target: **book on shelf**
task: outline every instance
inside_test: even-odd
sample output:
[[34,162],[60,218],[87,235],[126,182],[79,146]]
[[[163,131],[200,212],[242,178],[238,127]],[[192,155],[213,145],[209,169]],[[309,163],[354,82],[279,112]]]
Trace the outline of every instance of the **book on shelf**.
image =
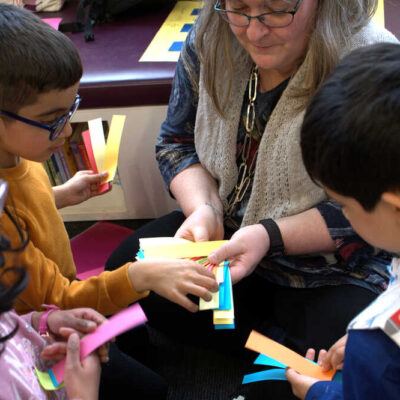
[[[51,155],[51,156],[43,165],[48,175],[52,185],[61,185],[74,176],[77,171],[84,170],[90,170],[92,169],[82,137],[82,132],[88,129],[88,124],[85,122],[71,124],[73,128],[73,133],[65,142],[61,149]],[[106,137],[108,132],[108,125],[107,121],[103,121],[103,127]]]
[[77,171],[77,167],[72,152],[69,141],[65,141],[64,145],[63,146],[63,150],[64,156],[66,160],[71,176],[72,177],[74,176]]
[[65,181],[69,180],[72,176],[66,158],[63,148],[61,148],[57,153],[59,156],[61,161],[62,167],[63,172],[64,172],[66,180]]
[[60,185],[63,183],[62,180],[58,165],[57,164],[54,153],[53,153],[48,161],[49,168],[51,172],[54,179],[56,185]]
[[61,183],[65,183],[67,180],[67,176],[65,172],[64,168],[59,152],[56,152],[52,154],[52,160],[54,165],[54,163],[57,165],[58,171],[60,177]]

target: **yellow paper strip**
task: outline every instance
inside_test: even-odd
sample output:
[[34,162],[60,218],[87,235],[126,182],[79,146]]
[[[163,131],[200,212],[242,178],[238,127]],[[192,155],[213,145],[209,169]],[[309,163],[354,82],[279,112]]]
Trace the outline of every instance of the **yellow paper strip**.
[[36,373],[40,384],[45,390],[50,391],[57,390],[65,386],[63,381],[59,386],[55,387],[52,381],[48,372],[44,372],[40,371],[35,367],[34,368]]
[[219,292],[210,292],[212,296],[212,300],[208,302],[207,302],[201,298],[199,300],[199,309],[200,311],[207,310],[211,310],[219,307]]
[[152,238],[143,238],[139,239],[140,248],[142,249],[146,247],[155,246],[169,245],[173,244],[186,243],[190,243],[192,242],[186,239],[175,237],[154,237]]
[[123,129],[125,123],[126,117],[125,115],[113,115],[109,132],[105,149],[104,168],[103,170],[107,171],[108,175],[107,179],[102,182],[102,184],[113,180],[116,172],[118,161],[118,157]]
[[234,317],[234,310],[232,309],[228,310],[214,310],[214,318],[217,319],[233,319]]
[[383,27],[385,27],[385,23],[384,4],[384,0],[379,0],[376,12],[373,18],[373,19]]
[[230,325],[234,323],[234,319],[228,318],[221,318],[221,319],[213,317],[213,321],[214,325]]
[[146,247],[142,249],[144,253],[146,258],[179,258],[204,257],[208,256],[210,253],[218,248],[227,241],[221,240],[223,241],[197,242],[183,243],[179,244],[156,246]]
[[88,122],[92,147],[97,168],[98,172],[104,171],[104,161],[106,145],[105,144],[105,140],[102,122],[101,118],[97,118],[89,121]]

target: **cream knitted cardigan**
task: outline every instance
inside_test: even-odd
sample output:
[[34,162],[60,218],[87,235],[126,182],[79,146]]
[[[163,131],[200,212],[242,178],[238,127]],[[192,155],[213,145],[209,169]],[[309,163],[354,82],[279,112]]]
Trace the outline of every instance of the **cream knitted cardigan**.
[[[291,96],[294,90],[301,85],[308,67],[307,57],[289,83],[271,115],[260,143],[251,196],[243,219],[242,226],[253,224],[264,218],[278,218],[297,214],[309,209],[326,199],[324,192],[311,181],[303,165],[300,147],[300,130],[305,111],[297,111],[304,109],[306,99]],[[226,199],[233,189],[238,180],[238,170],[236,162],[236,144],[239,121],[244,94],[250,73],[251,62],[243,50],[235,63],[236,69],[226,119],[219,118],[203,85],[202,72],[200,68],[199,97],[195,126],[195,147],[201,163],[219,183],[219,194],[226,208],[227,203]],[[396,42],[397,40],[393,35],[373,22],[352,37],[342,55],[361,46],[385,41]]]

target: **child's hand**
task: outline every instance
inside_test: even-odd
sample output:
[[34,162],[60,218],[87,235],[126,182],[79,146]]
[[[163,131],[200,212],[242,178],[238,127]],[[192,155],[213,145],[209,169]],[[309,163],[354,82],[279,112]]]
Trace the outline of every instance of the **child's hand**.
[[267,252],[269,248],[269,237],[264,227],[259,224],[254,224],[256,225],[247,226],[237,231],[228,242],[223,245],[210,254],[208,258],[209,262],[213,264],[218,264],[225,260],[230,261],[229,265],[233,284],[235,284],[243,278],[251,274],[257,265]]
[[[66,341],[72,333],[78,333],[80,337],[92,332],[100,325],[107,321],[105,317],[93,309],[87,308],[77,308],[79,309],[65,310],[59,310],[51,312],[47,319],[47,323],[48,329],[53,337],[48,340],[49,345],[45,347],[40,355],[44,359],[50,359],[55,361],[59,361],[65,357],[67,345]],[[97,352],[102,362],[108,362],[108,343],[98,348]],[[33,324],[38,326],[38,322],[34,323],[34,319],[32,319]],[[40,317],[42,313],[38,313]]]
[[151,290],[173,302],[178,304],[192,312],[198,311],[198,305],[194,304],[186,295],[191,294],[202,298],[206,301],[211,301],[211,295],[208,291],[218,291],[218,285],[213,272],[209,271],[197,262],[191,260],[177,259],[145,259],[131,264],[128,271],[134,289],[138,292],[142,292],[146,290]]
[[[286,368],[286,377],[291,385],[293,394],[300,399],[304,400],[310,387],[315,383],[318,382],[318,379],[302,375],[301,375],[291,368]],[[306,354],[306,358],[313,361],[315,357],[315,349],[308,349]],[[326,350],[321,350],[319,354],[318,361],[319,365],[321,360],[326,354]]]
[[89,400],[93,400],[98,399],[100,376],[100,365],[98,356],[94,352],[81,361],[80,360],[80,342],[79,337],[75,332],[69,336],[67,347],[67,353],[64,376],[65,387],[68,398],[72,399]]
[[[59,186],[53,187],[55,197],[56,207],[59,209],[68,206],[79,204],[95,196],[99,195],[97,183],[103,180],[109,174],[106,172],[102,172],[98,174],[94,174],[93,171],[78,171],[74,176],[65,183]],[[110,189],[111,191],[111,184]]]
[[335,343],[321,360],[320,364],[323,370],[323,371],[327,371],[331,369],[339,370],[343,368],[343,364],[346,344],[348,335],[346,334]]

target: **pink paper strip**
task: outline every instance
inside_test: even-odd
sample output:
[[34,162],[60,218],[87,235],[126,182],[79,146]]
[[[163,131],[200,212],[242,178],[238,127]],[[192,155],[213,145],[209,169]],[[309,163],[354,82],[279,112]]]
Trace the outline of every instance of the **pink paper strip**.
[[[80,346],[80,358],[83,359],[97,348],[114,337],[132,328],[145,323],[147,319],[139,304],[135,304],[113,316],[105,323],[97,328],[93,333],[89,334],[82,339]],[[64,380],[65,358],[52,368],[53,373],[59,385]]]
[[[92,145],[89,130],[87,130],[81,133],[84,141],[85,146],[91,166],[92,170],[97,174],[99,172],[96,163],[95,159]],[[98,193],[100,194],[110,189],[110,183],[108,182],[102,185],[98,182]]]
[[62,18],[43,18],[42,20],[51,26],[55,29],[58,30],[60,22],[61,22]]

